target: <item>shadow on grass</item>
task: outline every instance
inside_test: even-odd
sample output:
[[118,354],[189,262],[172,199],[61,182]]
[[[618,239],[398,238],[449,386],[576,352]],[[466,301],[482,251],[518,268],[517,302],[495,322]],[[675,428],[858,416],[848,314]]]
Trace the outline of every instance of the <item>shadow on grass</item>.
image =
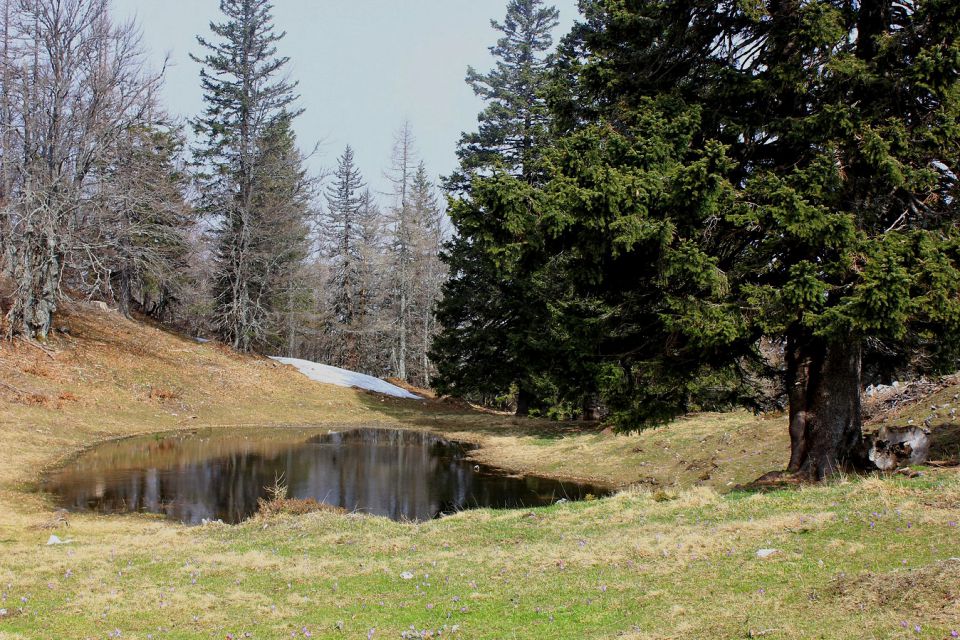
[[931,429],[931,444],[930,459],[956,465],[960,465],[960,423],[953,422],[936,426]]

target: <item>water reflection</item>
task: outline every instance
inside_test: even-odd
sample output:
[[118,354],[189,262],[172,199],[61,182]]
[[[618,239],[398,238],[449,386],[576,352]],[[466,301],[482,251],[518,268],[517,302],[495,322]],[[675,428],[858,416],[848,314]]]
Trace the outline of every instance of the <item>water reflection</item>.
[[386,516],[396,520],[426,520],[443,514],[476,507],[504,508],[542,506],[563,498],[570,500],[582,499],[586,494],[604,495],[605,488],[534,477],[509,476],[466,460],[469,447],[422,432],[378,429],[353,429],[339,432],[297,429],[214,430],[157,437],[138,438],[105,444],[88,452],[48,478],[44,489],[57,495],[62,506],[70,510],[106,513],[139,512],[158,513],[185,523],[197,524],[205,519],[236,523],[255,513],[258,499],[266,497],[266,488],[281,477],[289,487],[290,498],[311,498],[350,510]]

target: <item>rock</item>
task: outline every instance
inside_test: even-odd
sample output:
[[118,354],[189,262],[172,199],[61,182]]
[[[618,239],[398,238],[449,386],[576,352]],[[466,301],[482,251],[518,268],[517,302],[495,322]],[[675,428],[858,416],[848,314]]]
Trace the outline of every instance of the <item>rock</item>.
[[904,466],[923,464],[928,460],[930,449],[930,432],[926,429],[916,426],[898,427],[884,426],[874,438],[867,457],[878,469],[888,471]]
[[68,540],[64,541],[55,535],[51,535],[47,542],[47,546],[58,545],[70,544],[73,540]]
[[771,557],[779,553],[779,550],[770,548],[766,548],[758,550],[756,554],[758,558],[762,559],[766,559]]
[[405,580],[409,580],[413,579],[414,575],[413,573],[408,571],[405,571],[400,574],[401,578]]

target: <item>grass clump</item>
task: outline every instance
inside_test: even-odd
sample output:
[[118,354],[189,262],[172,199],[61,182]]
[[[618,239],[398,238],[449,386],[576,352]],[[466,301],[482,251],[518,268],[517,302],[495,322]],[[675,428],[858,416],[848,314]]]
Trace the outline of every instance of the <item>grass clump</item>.
[[312,498],[303,499],[291,498],[274,498],[268,499],[260,498],[258,502],[257,517],[268,518],[282,515],[289,516],[296,516],[319,512],[342,514],[348,513],[345,509],[320,502]]

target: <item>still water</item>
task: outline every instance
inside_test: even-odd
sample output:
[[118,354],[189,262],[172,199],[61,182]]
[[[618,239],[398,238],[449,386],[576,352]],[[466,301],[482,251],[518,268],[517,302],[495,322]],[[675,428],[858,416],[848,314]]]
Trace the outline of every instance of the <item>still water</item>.
[[395,520],[426,520],[457,511],[476,507],[515,508],[549,505],[561,499],[580,500],[589,494],[600,496],[609,492],[607,488],[529,476],[513,476],[468,460],[470,445],[449,441],[432,434],[411,431],[363,428],[342,430],[278,429],[207,430],[110,442],[90,450],[47,477],[43,489],[56,495],[61,506],[69,510],[103,513],[147,512],[160,514],[188,524],[198,524],[204,519],[238,523],[256,513],[258,499],[267,497],[267,488],[280,479],[288,486],[290,498],[310,498],[348,510],[386,516]]

